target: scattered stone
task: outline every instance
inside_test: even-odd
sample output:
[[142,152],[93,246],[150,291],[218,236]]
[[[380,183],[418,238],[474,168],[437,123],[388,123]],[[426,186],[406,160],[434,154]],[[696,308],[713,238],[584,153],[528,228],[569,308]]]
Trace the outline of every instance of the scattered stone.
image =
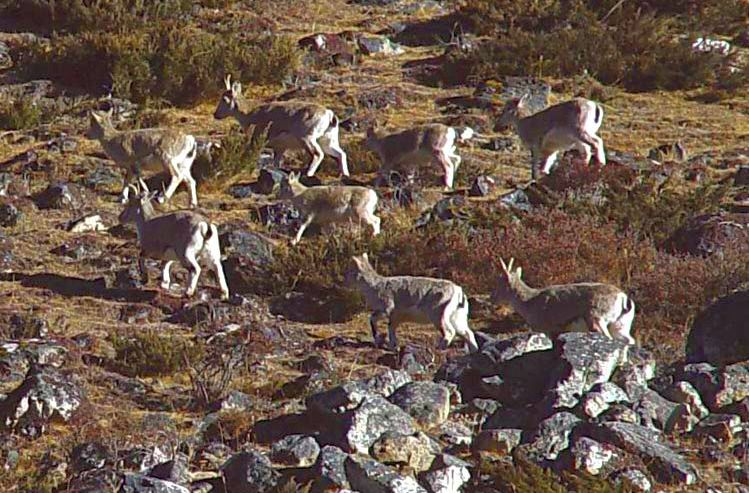
[[259,219],[261,224],[287,233],[297,230],[301,224],[302,220],[300,212],[294,206],[287,202],[279,202],[262,206],[258,210]]
[[0,402],[0,426],[16,430],[31,437],[37,437],[44,433],[50,420],[59,419],[66,422],[70,420],[83,401],[83,393],[80,387],[69,377],[49,366],[34,365],[30,369],[22,384],[17,388],[9,393],[5,399]]
[[555,368],[551,370],[547,394],[543,408],[553,410],[567,408],[573,408],[579,402],[579,398],[592,388],[596,384],[608,381],[620,363],[628,348],[624,342],[610,339],[600,334],[592,333],[571,332],[559,335],[559,343],[557,351],[559,362]]
[[135,473],[126,473],[124,477],[124,482],[119,491],[122,493],[190,493],[190,489],[171,482],[162,480]]
[[403,435],[387,433],[373,443],[371,456],[381,463],[389,465],[406,465],[418,472],[429,470],[436,455],[441,452],[440,447],[434,440],[422,432],[411,435]]
[[691,432],[700,420],[694,413],[693,408],[687,404],[682,403],[677,405],[669,418],[664,429],[667,433],[680,434]]
[[727,366],[719,369],[707,363],[696,363],[687,365],[682,368],[678,377],[692,384],[699,392],[705,405],[713,412],[718,412],[725,407],[749,397],[749,363],[739,363]]
[[241,452],[230,458],[222,467],[222,471],[227,491],[234,493],[258,493],[267,491],[276,486],[280,478],[280,474],[272,468],[270,460],[264,455],[256,451],[250,449]]
[[598,417],[598,420],[602,422],[609,422],[613,421],[618,422],[622,422],[640,425],[640,419],[638,414],[626,405],[619,404],[612,405]]
[[589,424],[585,426],[585,435],[602,443],[609,443],[626,451],[640,456],[658,480],[665,483],[690,485],[696,482],[697,477],[695,468],[680,455],[663,442],[662,435],[657,431],[642,426],[625,423],[610,422],[599,425]]
[[636,347],[629,347],[627,353],[627,361],[619,367],[614,376],[613,381],[627,392],[628,397],[632,401],[637,400],[648,388],[648,383],[655,377],[656,363],[652,355],[646,351]]
[[88,442],[75,446],[71,453],[71,464],[72,471],[76,474],[86,471],[103,468],[107,462],[112,459],[112,455],[108,448],[101,443],[97,442]]
[[0,207],[0,227],[12,227],[16,226],[23,215],[13,204],[2,204]]
[[423,475],[423,481],[431,493],[458,493],[463,491],[463,487],[467,484],[471,477],[469,464],[462,460],[450,455],[442,454],[437,457],[432,466],[432,470]]
[[345,463],[348,454],[339,448],[331,445],[325,445],[321,450],[314,468],[317,485],[322,490],[327,490],[331,488],[337,488],[341,489],[348,488],[350,485],[346,476]]
[[386,398],[391,396],[397,389],[411,382],[411,377],[405,372],[398,370],[389,370],[369,379],[350,382],[345,384],[311,396],[306,399],[306,407],[312,411],[324,413],[336,413],[351,410],[358,406],[367,396],[375,394]]
[[258,233],[244,229],[231,228],[224,226],[228,231],[220,236],[220,241],[222,248],[222,252],[229,253],[233,253],[245,257],[255,265],[260,266],[266,266],[271,264],[274,260],[274,245],[264,236]]
[[612,478],[617,486],[620,485],[624,485],[630,488],[634,491],[641,492],[649,492],[652,488],[652,483],[646,474],[638,469],[630,468],[619,471],[614,475],[612,475]]
[[412,416],[420,426],[427,428],[437,426],[446,421],[450,412],[450,392],[448,388],[441,384],[430,382],[411,382],[400,387],[390,396],[389,400]]
[[[519,361],[531,353],[546,352],[553,348],[553,343],[547,335],[535,332],[528,332],[512,336],[507,339],[488,342],[482,346],[479,352],[472,356],[471,366],[477,369],[481,376],[492,376],[505,371],[508,363],[515,360]],[[523,368],[518,371],[522,373],[527,369]]]
[[549,461],[554,461],[558,458],[559,454],[569,448],[571,434],[581,421],[577,416],[567,412],[561,412],[555,414],[541,422],[532,438],[529,442],[518,447],[527,457],[540,465],[546,464]]
[[652,427],[662,431],[670,429],[669,425],[674,417],[678,404],[666,399],[656,392],[649,389],[643,393],[635,404],[634,409],[640,416],[641,424],[648,427]]
[[33,197],[36,204],[39,209],[62,209],[66,208],[76,210],[80,209],[83,205],[83,198],[80,190],[75,185],[66,183],[55,183],[50,185],[44,190]]
[[396,470],[369,458],[356,456],[348,456],[345,461],[346,474],[353,489],[363,493],[428,493],[413,477],[399,474]]
[[518,189],[500,196],[498,200],[502,204],[508,207],[516,209],[520,211],[527,212],[532,211],[533,205],[529,197],[524,189]]
[[471,429],[464,424],[453,420],[444,423],[436,429],[432,431],[439,440],[446,444],[452,449],[456,451],[464,451],[471,447],[473,439],[473,434]]
[[709,415],[709,411],[703,403],[700,395],[696,389],[689,383],[684,381],[678,381],[673,384],[664,394],[665,397],[675,402],[687,404],[691,409],[695,416],[702,419]]
[[288,467],[310,467],[317,461],[320,451],[320,447],[316,440],[312,436],[296,435],[290,435],[274,443],[271,450],[270,458],[272,462]]
[[720,298],[709,306],[697,316],[688,335],[686,347],[686,363],[709,363],[717,366],[728,365],[749,360],[749,333],[746,329],[746,308],[749,301],[749,290],[741,290]]
[[737,242],[743,242],[749,239],[749,213],[734,213],[720,212],[722,213],[698,215],[689,219],[668,238],[664,244],[664,249],[670,252],[706,257],[723,250],[724,248]]
[[97,166],[90,172],[89,172],[83,180],[83,184],[87,187],[97,190],[101,190],[113,186],[122,186],[122,179],[121,172],[107,161],[94,158],[90,158],[88,164]]
[[404,435],[413,435],[416,431],[416,424],[412,418],[400,408],[391,403],[381,396],[376,394],[366,396],[358,407],[354,410],[343,413],[337,419],[331,437],[336,445],[340,445],[345,451],[366,454],[371,446],[382,436],[388,433]]
[[377,35],[360,35],[357,41],[360,48],[366,55],[374,55],[381,54],[390,56],[391,55],[399,55],[404,53],[404,49],[399,44],[393,43],[388,37]]
[[592,475],[598,475],[617,456],[615,448],[609,445],[600,443],[587,437],[580,437],[573,442],[571,449],[574,470],[583,471]]
[[476,437],[474,444],[475,451],[481,451],[507,455],[511,454],[514,449],[520,444],[523,431],[519,429],[487,429],[480,432]]
[[497,187],[497,181],[494,177],[482,175],[475,178],[469,190],[469,196],[476,197],[485,197],[489,195]]
[[712,414],[699,422],[695,430],[696,435],[702,437],[709,437],[719,442],[728,443],[732,441],[735,433],[741,430],[741,417],[731,414]]
[[251,411],[255,406],[254,399],[250,396],[240,391],[232,390],[220,403],[220,410],[227,411]]
[[591,418],[595,418],[604,412],[609,409],[610,404],[619,403],[626,403],[630,402],[626,393],[618,386],[611,382],[604,382],[592,388],[590,392],[586,394],[581,403],[581,408],[585,415]]
[[180,453],[176,453],[172,459],[154,466],[150,470],[148,474],[149,477],[180,484],[187,484],[190,482],[189,461],[187,455]]
[[70,232],[79,234],[83,233],[92,232],[104,231],[108,228],[103,224],[101,216],[97,214],[92,214],[70,221],[66,226],[66,230]]

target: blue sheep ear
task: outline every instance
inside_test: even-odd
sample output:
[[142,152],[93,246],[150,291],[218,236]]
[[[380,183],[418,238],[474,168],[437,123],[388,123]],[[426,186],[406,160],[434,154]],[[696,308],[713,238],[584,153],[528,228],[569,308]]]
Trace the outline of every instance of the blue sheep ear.
[[521,267],[517,267],[516,272],[516,276],[517,274],[518,279],[522,278],[522,269]]

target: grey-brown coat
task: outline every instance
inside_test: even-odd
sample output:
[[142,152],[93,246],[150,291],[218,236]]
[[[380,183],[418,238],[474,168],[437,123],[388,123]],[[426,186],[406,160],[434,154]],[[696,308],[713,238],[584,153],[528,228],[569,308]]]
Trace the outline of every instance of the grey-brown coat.
[[432,323],[440,332],[442,336],[439,346],[443,350],[449,346],[456,334],[464,340],[472,353],[479,348],[474,335],[468,324],[469,304],[462,288],[451,281],[427,277],[403,276],[386,277],[375,272],[366,253],[352,258],[354,265],[345,275],[345,281],[347,285],[358,288],[365,298],[368,307],[372,312],[370,319],[370,325],[375,345],[380,343],[377,326],[378,321],[386,316],[389,321],[388,329],[390,347],[397,348],[396,328],[402,323],[409,322],[424,324]]

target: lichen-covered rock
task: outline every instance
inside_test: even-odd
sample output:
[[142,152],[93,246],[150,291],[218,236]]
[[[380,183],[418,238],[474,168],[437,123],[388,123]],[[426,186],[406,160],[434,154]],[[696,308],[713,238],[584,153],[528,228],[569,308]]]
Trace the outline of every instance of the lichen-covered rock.
[[520,444],[522,436],[522,430],[518,429],[487,429],[480,432],[476,437],[474,443],[474,447],[476,451],[482,451],[506,455],[508,455]]
[[719,412],[721,408],[740,401],[749,396],[749,363],[738,363],[721,368],[717,368],[707,363],[695,363],[683,366],[677,377],[692,384],[698,391],[705,405],[713,412]]
[[640,416],[640,420],[642,425],[655,428],[659,430],[664,431],[668,429],[668,425],[672,420],[678,404],[663,397],[655,391],[648,389],[640,397],[634,405],[634,409]]
[[542,351],[548,351],[553,348],[553,344],[550,338],[546,334],[534,332],[530,332],[515,335],[509,338],[488,343],[481,347],[481,350],[472,356],[472,366],[483,376],[487,376],[496,375],[503,370],[503,366],[510,361],[523,357],[531,353]]
[[234,493],[261,493],[268,491],[276,486],[280,478],[280,474],[272,468],[270,460],[264,455],[254,450],[249,449],[241,452],[231,457],[222,467],[223,476],[227,491]]
[[87,442],[78,445],[73,448],[70,455],[71,461],[70,465],[74,473],[78,473],[104,467],[107,462],[113,459],[113,455],[106,446],[98,442]]
[[627,354],[627,361],[619,367],[611,380],[625,390],[632,401],[637,400],[640,396],[648,387],[648,382],[655,378],[656,362],[653,356],[648,352],[638,347],[629,347]]
[[696,483],[697,475],[695,467],[669,446],[658,431],[643,426],[626,423],[614,422],[609,422],[601,424],[586,424],[582,434],[602,443],[608,443],[640,457],[648,466],[649,470],[663,483],[690,485]]
[[150,477],[135,473],[127,473],[124,478],[124,482],[119,491],[122,493],[190,493],[189,489],[183,486],[170,482]]
[[702,401],[702,399],[698,391],[690,383],[683,381],[679,381],[674,383],[671,387],[664,392],[664,396],[672,401],[689,405],[694,415],[701,419],[709,415],[709,411]]
[[10,393],[4,400],[0,401],[0,426],[20,431],[24,434],[35,437],[41,435],[45,430],[49,421],[55,419],[69,421],[84,400],[83,391],[72,378],[61,373],[52,367],[33,365],[30,369],[21,385]]
[[345,462],[346,473],[352,488],[361,493],[428,493],[413,477],[400,474],[396,470],[369,458],[358,456],[348,456]]
[[587,416],[591,418],[595,418],[610,408],[610,404],[619,403],[629,403],[629,397],[623,389],[611,382],[604,382],[593,387],[590,392],[585,395],[580,405],[582,412]]
[[695,434],[700,437],[709,437],[720,442],[727,443],[732,441],[735,433],[741,431],[741,417],[731,414],[713,414],[708,416],[697,424]]
[[746,328],[746,308],[749,302],[749,290],[741,290],[720,298],[708,307],[696,317],[687,338],[686,351],[686,363],[709,363],[716,366],[728,365],[749,360],[749,332]]
[[604,468],[617,458],[616,448],[610,445],[601,443],[586,437],[579,437],[573,441],[570,451],[572,459],[572,466],[574,470],[583,471],[592,475],[597,475],[601,473]]
[[341,489],[348,488],[350,485],[346,475],[345,466],[346,458],[350,455],[339,448],[331,445],[325,445],[321,450],[314,468],[313,467],[315,479],[314,491],[324,491],[333,488]]
[[320,452],[320,447],[314,437],[301,435],[290,435],[274,443],[271,450],[270,457],[273,463],[279,464],[289,467],[308,467],[314,465]]
[[458,493],[462,491],[464,486],[471,480],[470,467],[468,463],[456,457],[446,454],[441,454],[434,462],[431,470],[423,475],[423,482],[431,493]]
[[573,432],[578,425],[582,422],[579,418],[572,414],[567,412],[561,412],[553,415],[541,422],[529,442],[521,445],[517,448],[527,457],[540,465],[556,460],[561,452],[567,449],[570,445],[570,439]]
[[622,360],[627,350],[627,345],[622,341],[610,339],[600,334],[590,333],[571,332],[560,335],[557,352],[558,358],[558,363],[551,371],[547,386],[548,390],[544,400],[543,409],[556,410],[575,407],[578,403],[581,396],[591,389],[594,385],[608,381]]
[[473,432],[469,427],[462,423],[453,420],[449,420],[432,431],[435,436],[449,447],[453,451],[463,451],[469,449],[473,441]]
[[188,484],[190,481],[189,464],[189,460],[188,456],[182,453],[176,453],[172,459],[153,466],[148,473],[148,476],[154,478],[179,484]]
[[408,373],[397,370],[389,370],[369,379],[349,382],[342,385],[311,396],[306,399],[306,406],[312,411],[324,413],[337,413],[351,410],[358,406],[367,396],[375,394],[387,398],[404,385],[413,381]]
[[366,454],[371,446],[382,436],[387,433],[406,435],[413,435],[416,431],[416,424],[412,417],[400,408],[391,403],[379,395],[374,394],[364,398],[363,402],[356,409],[339,415],[332,430],[324,430],[331,433],[332,444],[338,445],[346,451]]
[[390,396],[389,400],[412,416],[421,427],[432,428],[446,421],[450,412],[450,391],[446,386],[431,382],[412,382],[402,386]]
[[638,469],[632,468],[627,468],[616,473],[611,477],[616,485],[623,485],[637,492],[649,492],[652,488],[652,482],[645,473]]
[[414,471],[421,472],[429,469],[437,454],[441,452],[440,446],[431,438],[421,431],[413,435],[401,435],[388,433],[379,438],[371,447],[371,457],[384,464],[391,465],[405,465],[411,467]]

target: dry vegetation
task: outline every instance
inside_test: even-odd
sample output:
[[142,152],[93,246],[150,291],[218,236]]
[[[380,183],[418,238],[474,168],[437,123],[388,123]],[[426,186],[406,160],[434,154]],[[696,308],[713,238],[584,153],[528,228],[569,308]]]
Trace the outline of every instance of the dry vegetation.
[[[75,445],[96,439],[115,451],[131,448],[159,434],[144,424],[145,416],[164,413],[174,425],[170,438],[188,437],[207,409],[231,390],[242,390],[259,402],[252,413],[227,413],[207,430],[235,449],[250,438],[254,420],[295,411],[300,401],[278,390],[299,376],[298,361],[317,351],[336,363],[327,384],[372,374],[383,351],[370,347],[314,347],[336,336],[363,342],[370,340],[361,298],[341,286],[351,255],[367,250],[381,273],[440,276],[459,282],[471,296],[484,297],[492,288],[499,257],[516,257],[531,285],[589,280],[615,283],[631,293],[639,308],[632,335],[665,364],[681,357],[689,325],[701,308],[749,280],[745,243],[728,243],[721,254],[706,258],[676,255],[662,248],[665,240],[691,216],[724,210],[745,188],[732,186],[731,172],[744,158],[749,127],[749,93],[745,49],[730,57],[693,52],[688,43],[697,34],[729,39],[747,26],[747,2],[740,0],[681,1],[547,0],[469,0],[407,13],[396,7],[370,8],[340,0],[280,1],[0,0],[0,15],[45,37],[13,48],[14,68],[2,72],[3,83],[48,78],[85,102],[66,115],[42,111],[32,99],[0,99],[0,163],[36,193],[57,179],[83,185],[101,154],[98,145],[82,138],[86,110],[104,103],[98,98],[106,93],[144,105],[130,126],[171,125],[223,143],[213,162],[194,165],[206,169],[199,191],[201,204],[215,221],[265,233],[275,246],[273,262],[245,280],[250,306],[205,309],[193,318],[175,319],[186,305],[173,294],[158,293],[153,285],[139,290],[142,297],[128,299],[95,283],[135,264],[132,235],[67,233],[62,225],[84,212],[98,212],[110,226],[116,222],[118,181],[88,190],[90,199],[80,210],[39,210],[27,197],[11,201],[24,213],[18,225],[2,229],[1,246],[12,257],[0,279],[0,321],[12,313],[33,314],[49,323],[51,337],[67,349],[66,366],[86,383],[87,405],[74,423],[56,424],[39,441],[13,435],[11,446],[21,454],[15,467],[0,473],[0,490],[11,492],[66,492],[66,476],[56,470]],[[362,145],[367,122],[376,121],[393,128],[448,118],[488,119],[479,109],[445,114],[434,102],[440,98],[471,95],[475,81],[490,80],[500,89],[503,75],[530,75],[544,78],[555,87],[554,102],[587,91],[590,98],[605,94],[605,119],[600,134],[610,152],[635,154],[640,164],[651,147],[680,139],[698,160],[636,169],[615,156],[607,168],[586,167],[571,158],[537,188],[541,204],[530,213],[506,209],[495,198],[529,177],[526,151],[494,152],[476,146],[460,148],[465,161],[457,176],[465,187],[477,173],[499,176],[500,187],[490,198],[466,199],[465,220],[416,228],[413,223],[438,195],[436,184],[421,192],[423,204],[408,209],[390,206],[391,190],[380,189],[384,233],[375,238],[344,229],[307,238],[297,249],[287,246],[287,237],[252,220],[263,203],[231,197],[228,185],[254,179],[262,142],[249,143],[233,122],[215,122],[212,114],[225,72],[244,83],[249,104],[270,100],[293,90],[293,97],[329,105],[339,115],[352,106],[363,127],[340,135],[355,179],[367,182],[377,169],[376,157]],[[448,13],[479,39],[473,50],[445,55],[432,39],[398,57],[361,57],[359,65],[324,68],[307,61],[296,40],[314,32],[377,31],[397,22],[429,23]],[[530,465],[514,467],[484,466],[500,492],[620,491],[590,477],[559,477]],[[342,318],[342,323],[290,323],[259,313],[291,291],[305,293],[319,302],[321,319]],[[492,334],[526,329],[505,308],[494,311],[476,310],[472,328]],[[401,340],[431,349],[437,340],[430,327],[402,331]],[[442,62],[427,86],[405,68],[427,58]],[[53,152],[46,147],[47,137],[63,133],[79,139],[75,152]],[[399,96],[382,109],[361,106],[361,98],[388,89]],[[146,393],[136,397],[119,388],[114,374],[138,378]],[[92,247],[94,252],[76,259],[51,253],[62,245]],[[218,343],[205,340],[232,323],[241,327]],[[36,154],[35,166],[12,160],[32,148]],[[333,181],[334,167],[327,161],[318,173],[325,182]],[[80,296],[65,286],[96,286]],[[460,352],[435,354],[435,365]],[[53,281],[35,282],[36,274],[54,274]],[[290,166],[301,168],[304,157],[294,157]],[[481,137],[497,137],[489,124]],[[690,179],[697,165],[700,179]],[[0,392],[10,391],[0,378]],[[727,76],[729,63],[738,70]]]

